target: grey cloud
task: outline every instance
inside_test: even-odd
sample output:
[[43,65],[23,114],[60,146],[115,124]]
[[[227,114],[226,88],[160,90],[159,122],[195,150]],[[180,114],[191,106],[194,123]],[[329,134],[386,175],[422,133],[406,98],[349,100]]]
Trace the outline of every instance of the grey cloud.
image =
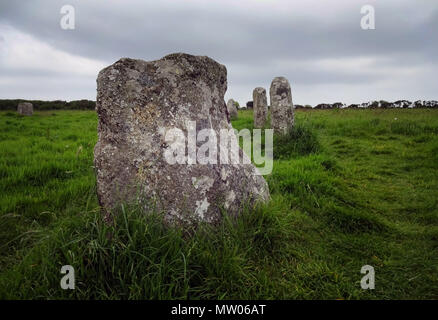
[[[76,31],[66,31],[59,28],[60,1],[9,2],[0,4],[0,21],[29,34],[59,49],[70,53],[111,63],[123,56],[146,59],[157,59],[171,52],[184,52],[210,56],[229,67],[229,94],[243,100],[250,99],[251,93],[232,88],[255,87],[259,83],[269,83],[274,76],[283,74],[299,86],[326,84],[334,85],[361,84],[366,88],[391,77],[380,73],[370,74],[353,70],[319,70],[307,62],[330,58],[339,59],[372,56],[380,56],[381,67],[402,65],[421,66],[426,65],[437,66],[438,46],[435,35],[438,28],[438,4],[428,0],[410,1],[385,1],[371,2],[376,8],[376,30],[364,31],[360,29],[360,7],[370,1],[334,1],[332,10],[318,12],[318,8],[301,10],[299,1],[294,2],[298,5],[285,8],[283,12],[273,11],[262,12],[253,10],[250,4],[246,10],[211,1],[201,3],[146,1],[69,1],[76,9]],[[273,64],[279,61],[306,62],[304,67],[288,66],[273,68]],[[233,65],[245,66],[243,73],[233,72]],[[424,90],[412,88],[412,97]],[[422,79],[430,86],[431,79]],[[314,98],[323,100],[324,96]]]
[[60,7],[59,2],[49,1],[35,1],[17,4],[10,2],[8,6],[3,4],[1,19],[18,28],[34,35],[70,52],[106,60],[110,60],[127,55],[151,59],[160,57],[168,52],[181,51],[212,55],[229,63],[246,60],[255,62],[285,57],[291,57],[299,59],[308,57],[349,56],[360,54],[388,54],[400,52],[414,52],[422,49],[428,57],[437,52],[438,44],[431,35],[438,29],[437,9],[438,3],[435,7],[435,14],[428,19],[412,25],[407,18],[409,14],[396,6],[390,7],[376,3],[377,16],[382,18],[377,23],[378,30],[365,32],[359,28],[360,14],[360,5],[351,6],[334,19],[333,13],[312,18],[294,15],[294,11],[280,17],[267,13],[262,17],[239,11],[234,12],[232,8],[223,8],[215,11],[207,6],[195,7],[191,6],[179,7],[160,6],[158,2],[145,2],[130,6],[131,1],[116,2],[116,7],[93,1],[71,1],[76,9],[76,21],[77,29],[73,31],[64,31],[59,27]]
[[67,101],[86,98],[91,99],[95,99],[95,83],[96,81],[94,77],[85,77],[71,76],[67,77],[58,75],[50,75],[42,74],[39,76],[32,73],[28,74],[9,76],[0,75],[0,98],[18,98],[42,100],[67,100]]

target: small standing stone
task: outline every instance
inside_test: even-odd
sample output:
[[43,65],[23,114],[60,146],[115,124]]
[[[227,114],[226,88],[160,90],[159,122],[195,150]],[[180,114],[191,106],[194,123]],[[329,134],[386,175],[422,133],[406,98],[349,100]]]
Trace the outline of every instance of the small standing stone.
[[264,127],[266,123],[268,111],[267,102],[266,91],[264,88],[258,87],[253,90],[253,97],[254,119],[254,127],[257,128],[264,128]]
[[17,108],[17,112],[22,115],[31,116],[33,113],[33,105],[30,103],[26,102],[23,102],[19,103]]
[[236,103],[233,99],[229,99],[227,103],[227,108],[231,118],[235,119],[238,117],[237,106],[236,108]]
[[271,125],[275,132],[285,134],[293,127],[294,123],[294,113],[292,99],[291,88],[289,82],[286,78],[282,77],[275,77],[271,83],[270,92],[271,120]]

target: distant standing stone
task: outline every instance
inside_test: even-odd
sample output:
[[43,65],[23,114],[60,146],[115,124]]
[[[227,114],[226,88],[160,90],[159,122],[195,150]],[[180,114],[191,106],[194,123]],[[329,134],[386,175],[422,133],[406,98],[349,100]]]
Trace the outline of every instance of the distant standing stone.
[[24,102],[20,102],[22,103],[19,103],[17,108],[17,112],[22,115],[31,116],[33,113],[33,107],[32,103]]
[[289,82],[286,78],[282,77],[275,77],[272,82],[270,89],[271,123],[272,128],[275,132],[285,134],[293,127],[294,123],[294,113],[292,99],[291,88]]
[[233,99],[229,99],[227,105],[228,112],[231,118],[235,119],[238,117],[237,106],[236,108],[236,103]]
[[[98,141],[94,150],[94,163],[97,173],[97,192],[100,205],[105,209],[106,217],[111,218],[112,210],[120,204],[140,204],[145,214],[154,210],[164,213],[167,222],[179,225],[192,225],[199,222],[216,223],[223,218],[223,208],[230,216],[237,216],[245,206],[269,200],[269,188],[263,177],[240,148],[231,154],[248,161],[236,163],[223,163],[216,154],[217,163],[200,163],[207,156],[200,151],[206,141],[199,140],[201,132],[207,130],[219,139],[223,130],[234,136],[234,131],[228,119],[224,97],[227,86],[227,72],[226,67],[207,57],[176,53],[155,61],[147,61],[124,58],[99,72],[97,84]],[[184,139],[174,138],[173,143],[166,138],[171,130],[181,130]],[[165,155],[173,155],[177,151],[171,145],[177,146],[183,156],[171,164]],[[214,140],[207,139],[219,147]],[[195,138],[191,143],[189,135]],[[189,154],[194,149],[196,154]]]
[[264,88],[258,87],[253,90],[253,98],[254,120],[254,127],[257,128],[262,128],[265,126],[267,118],[268,111],[267,102],[266,91]]

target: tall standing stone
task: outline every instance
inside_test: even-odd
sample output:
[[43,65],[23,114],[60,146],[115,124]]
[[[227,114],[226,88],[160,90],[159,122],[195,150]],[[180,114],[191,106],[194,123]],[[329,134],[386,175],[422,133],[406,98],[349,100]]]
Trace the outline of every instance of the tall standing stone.
[[[217,163],[201,164],[200,148],[206,141],[198,136],[201,129],[211,129],[219,140],[221,130],[225,129],[235,137],[233,129],[228,119],[224,97],[227,86],[227,72],[224,66],[209,58],[178,53],[169,55],[159,60],[150,62],[125,58],[102,70],[98,75],[97,84],[98,141],[94,151],[94,162],[97,173],[97,191],[100,204],[110,218],[112,209],[121,203],[139,203],[145,212],[154,209],[164,213],[167,222],[185,225],[200,222],[217,223],[222,217],[221,209],[225,209],[229,214],[236,216],[244,205],[251,205],[258,201],[267,201],[269,197],[268,184],[238,146],[236,153],[248,164],[225,164],[217,154]],[[171,129],[181,129],[185,137],[175,145],[182,147],[183,157],[171,164],[165,156],[175,152],[167,137]],[[191,146],[189,136],[194,134],[199,138]],[[197,148],[197,156],[189,153],[193,147]]]
[[32,103],[24,102],[20,102],[22,103],[19,103],[17,108],[17,112],[22,115],[31,116],[33,113],[33,107]]
[[289,82],[286,78],[282,77],[277,77],[272,80],[270,91],[270,99],[271,121],[271,125],[275,132],[285,134],[293,127],[294,123],[294,113],[292,99],[291,88]]
[[238,117],[238,113],[236,103],[233,99],[229,99],[227,103],[227,106],[228,112],[230,115],[230,117],[236,119]]
[[258,87],[253,90],[253,98],[254,120],[254,127],[257,128],[264,128],[264,127],[266,123],[268,111],[267,102],[266,91],[264,88]]

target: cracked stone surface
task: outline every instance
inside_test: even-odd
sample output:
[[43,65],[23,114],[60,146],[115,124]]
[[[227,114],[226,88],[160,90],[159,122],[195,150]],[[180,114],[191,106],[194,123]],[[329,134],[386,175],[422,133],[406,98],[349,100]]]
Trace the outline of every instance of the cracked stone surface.
[[[167,128],[177,128],[188,131],[188,121],[196,121],[196,133],[205,128],[212,128],[219,138],[221,129],[232,130],[224,98],[227,87],[227,72],[224,66],[207,57],[177,53],[166,56],[159,60],[149,62],[125,58],[102,70],[98,75],[97,84],[98,141],[94,151],[94,162],[97,174],[97,191],[100,204],[105,210],[107,217],[111,217],[111,210],[121,203],[138,202],[146,212],[154,208],[164,212],[168,222],[180,224],[195,224],[201,221],[215,223],[221,220],[221,207],[234,216],[238,215],[243,205],[252,205],[259,201],[268,201],[270,196],[267,183],[252,164],[220,164],[218,155],[218,164],[169,164],[163,155],[169,145],[165,138]],[[239,155],[248,159],[242,150],[238,149]],[[198,141],[197,146],[202,145],[206,141]]]
[[282,77],[277,77],[272,80],[270,91],[270,98],[271,120],[271,126],[274,131],[278,133],[285,134],[293,127],[294,123],[294,106],[293,108],[291,89],[289,82],[286,78]]

